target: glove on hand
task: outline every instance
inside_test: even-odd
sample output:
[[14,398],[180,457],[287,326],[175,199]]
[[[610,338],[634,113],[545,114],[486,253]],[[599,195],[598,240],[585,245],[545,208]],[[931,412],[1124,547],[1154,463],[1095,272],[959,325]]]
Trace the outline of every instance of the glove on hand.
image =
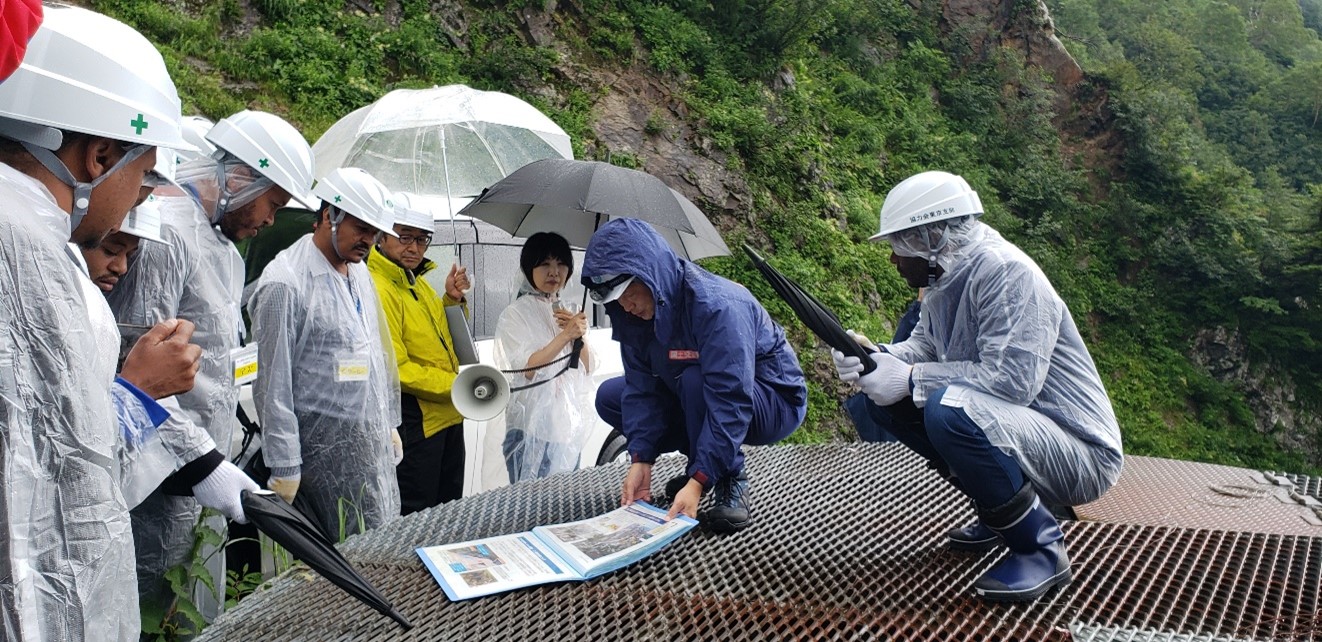
[[856,381],[859,377],[863,370],[863,365],[859,358],[851,356],[847,357],[840,351],[832,349],[831,355],[839,377],[841,381],[849,383]]
[[847,335],[857,343],[864,347],[874,351],[880,350],[881,348],[867,337],[851,329],[846,331]]
[[866,375],[857,378],[858,386],[873,403],[883,407],[892,405],[910,395],[909,380],[912,369],[911,365],[886,352],[877,352],[869,355],[877,365],[876,369]]
[[301,478],[301,474],[290,477],[278,477],[273,475],[268,481],[267,485],[270,490],[275,492],[288,503],[292,505],[300,485]]
[[403,446],[401,437],[397,428],[392,430],[390,435],[393,455],[393,463],[396,467],[401,463],[404,456]]
[[241,492],[245,490],[256,491],[260,487],[240,469],[229,461],[223,461],[217,468],[192,488],[194,498],[203,506],[221,511],[226,517],[241,524],[248,523],[242,507]]

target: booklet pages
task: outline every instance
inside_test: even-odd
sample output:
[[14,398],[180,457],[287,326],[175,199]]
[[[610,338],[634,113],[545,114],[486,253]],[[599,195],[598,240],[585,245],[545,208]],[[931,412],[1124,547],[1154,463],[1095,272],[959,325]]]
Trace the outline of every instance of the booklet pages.
[[534,528],[531,532],[500,536],[447,545],[417,548],[417,553],[451,600],[461,600],[549,582],[589,579],[632,563],[655,552],[696,525],[696,521],[682,515],[666,522],[666,512],[642,501],[590,519]]

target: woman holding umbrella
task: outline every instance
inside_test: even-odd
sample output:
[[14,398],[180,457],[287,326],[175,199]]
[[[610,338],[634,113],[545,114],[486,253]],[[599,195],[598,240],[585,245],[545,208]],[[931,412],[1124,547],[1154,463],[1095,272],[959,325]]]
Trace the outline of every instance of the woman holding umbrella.
[[523,388],[515,392],[507,409],[507,431],[503,448],[511,484],[577,468],[582,443],[592,423],[592,380],[589,374],[594,363],[588,344],[582,343],[578,367],[541,367],[568,357],[576,340],[586,337],[587,323],[584,312],[569,309],[560,301],[560,293],[573,273],[573,257],[567,240],[556,233],[540,232],[529,237],[521,251],[520,264],[522,275],[518,298],[503,311],[497,324],[493,355],[498,367],[507,370],[524,370],[515,377],[514,388]]

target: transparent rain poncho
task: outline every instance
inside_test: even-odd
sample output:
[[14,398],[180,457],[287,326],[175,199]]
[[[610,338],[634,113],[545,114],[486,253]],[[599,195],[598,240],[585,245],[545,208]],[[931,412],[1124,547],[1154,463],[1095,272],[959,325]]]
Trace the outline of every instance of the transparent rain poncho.
[[[503,447],[511,483],[576,469],[584,442],[595,418],[593,382],[589,371],[598,358],[584,337],[589,351],[588,362],[559,374],[567,362],[562,362],[535,370],[531,379],[524,373],[511,374],[511,383],[514,388],[545,382],[526,389],[513,392],[506,410],[506,436]],[[519,295],[501,314],[496,327],[493,355],[496,366],[503,370],[520,370],[526,368],[531,355],[550,343],[560,330],[553,315],[553,302],[556,297],[536,291],[521,273]],[[572,344],[558,353],[552,360],[568,355]]]
[[[6,510],[0,557],[1,638],[27,641],[136,640],[139,632],[138,600],[133,587],[134,562],[128,512],[120,487],[124,445],[111,404],[98,331],[90,317],[81,282],[86,280],[68,249],[70,218],[39,183],[0,163],[0,333],[0,424],[5,445],[2,479]],[[114,354],[109,357],[113,376]]]
[[370,530],[399,515],[400,501],[389,432],[400,424],[400,396],[395,359],[377,296],[366,265],[349,263],[349,276],[339,274],[319,251],[309,233],[272,259],[249,295],[248,308],[259,350],[259,375],[254,388],[254,397],[263,431],[263,457],[270,469],[301,468],[301,482],[295,501],[333,538],[360,532],[359,521]]
[[[174,398],[182,413],[176,420],[210,436],[217,450],[229,458],[237,423],[235,414],[240,388],[234,381],[233,352],[242,345],[244,329],[240,305],[244,276],[244,262],[235,247],[211,222],[199,204],[189,193],[167,186],[156,197],[162,220],[161,236],[166,243],[142,241],[126,273],[107,296],[117,321],[121,323],[125,351],[150,326],[161,319],[182,318],[196,325],[191,341],[203,349],[193,389]],[[200,509],[194,498],[167,495],[157,492],[132,511],[140,580],[144,600],[151,599],[166,608],[173,595],[163,580],[166,570],[188,558]],[[194,169],[192,176],[204,187],[214,188],[215,176],[204,167],[217,167],[213,160],[205,158],[183,165]],[[215,574],[223,577],[223,555],[213,555]],[[198,601],[208,615],[214,614],[210,599]],[[223,532],[223,519],[212,525]]]
[[[921,408],[935,390],[949,386],[942,404],[963,409],[983,429],[991,443],[1016,459],[1046,503],[1077,505],[1095,500],[1118,479],[1123,461],[1119,426],[1098,372],[1067,307],[1033,260],[987,225],[966,218],[955,223],[935,222],[929,238],[945,239],[937,262],[946,271],[924,294],[921,319],[908,340],[887,347],[888,351],[912,365],[913,402]],[[927,256],[922,247],[911,241],[909,256]]]

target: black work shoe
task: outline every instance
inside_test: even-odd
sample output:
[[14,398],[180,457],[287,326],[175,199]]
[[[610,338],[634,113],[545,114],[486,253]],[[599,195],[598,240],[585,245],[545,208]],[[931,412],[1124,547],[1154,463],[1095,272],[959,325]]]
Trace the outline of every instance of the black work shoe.
[[665,494],[669,501],[673,501],[679,492],[683,490],[690,478],[689,476],[682,474],[671,478],[665,485]]
[[749,483],[746,475],[741,471],[738,476],[722,478],[713,486],[712,507],[699,515],[700,520],[711,530],[718,533],[732,533],[751,525],[751,504],[749,496]]

